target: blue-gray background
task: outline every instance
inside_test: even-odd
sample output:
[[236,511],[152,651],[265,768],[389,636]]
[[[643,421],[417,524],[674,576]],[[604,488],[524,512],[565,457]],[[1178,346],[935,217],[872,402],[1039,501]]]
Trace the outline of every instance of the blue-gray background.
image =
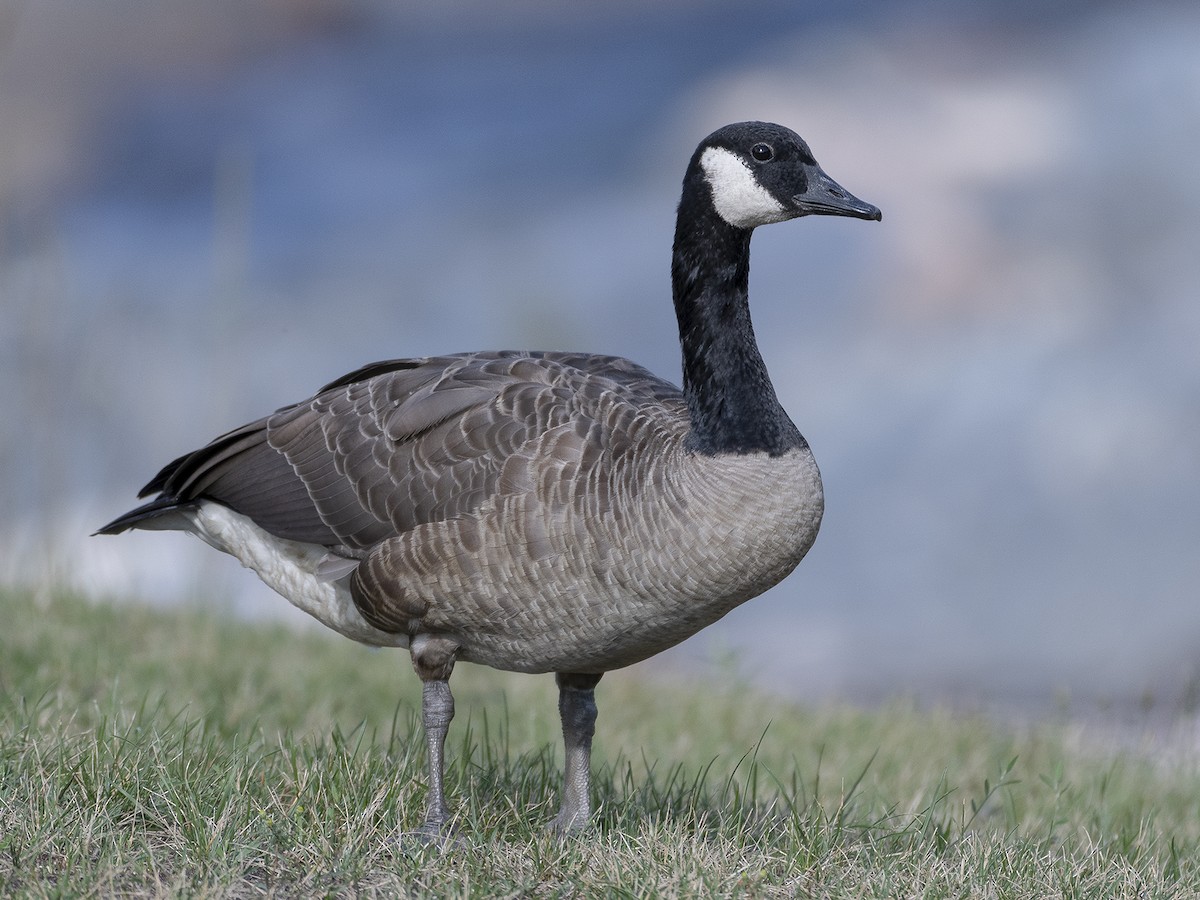
[[666,666],[727,666],[795,697],[916,695],[1010,699],[1182,694],[1200,669],[1200,9],[1194,3],[872,2],[451,2],[420,10],[392,3],[274,0],[235,3],[7,1],[0,19],[0,580],[73,585],[97,596],[222,603],[244,614],[302,617],[231,561],[178,534],[88,538],[166,461],[371,359],[500,347],[582,349],[624,354],[677,381],[677,344],[669,299],[668,256],[681,170],[699,138],[726,122],[761,117],[797,128],[835,179],[885,210],[882,225],[819,218],[765,229],[753,241],[752,302],[762,348],[784,403],[813,445],[826,479],[828,514],[815,550],[788,581],[665,657]]

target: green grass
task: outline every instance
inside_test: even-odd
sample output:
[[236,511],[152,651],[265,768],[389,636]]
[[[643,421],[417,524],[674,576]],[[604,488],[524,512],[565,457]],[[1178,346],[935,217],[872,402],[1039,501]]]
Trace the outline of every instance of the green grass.
[[402,836],[420,822],[424,797],[423,744],[417,722],[420,689],[403,652],[370,650],[321,631],[239,622],[197,611],[102,605],[0,590],[0,896],[391,896],[620,897],[667,896],[808,897],[1200,897],[1200,768],[1194,755],[1168,763],[1143,750],[1121,754],[1083,747],[1064,722],[1019,729],[899,702],[876,710],[785,706],[732,685],[648,685],[635,670],[612,673],[600,684],[595,766],[596,824],[585,836],[559,841],[542,829],[557,807],[560,754],[554,681],[460,665],[453,682],[459,707],[449,743],[448,792],[461,821],[461,841],[439,851]]

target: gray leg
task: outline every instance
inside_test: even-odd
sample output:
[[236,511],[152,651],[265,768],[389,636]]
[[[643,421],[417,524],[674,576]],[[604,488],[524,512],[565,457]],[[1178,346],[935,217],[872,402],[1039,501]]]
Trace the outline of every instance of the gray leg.
[[594,688],[602,676],[598,674],[556,673],[556,680],[560,690],[559,705],[564,740],[565,760],[562,805],[558,814],[550,824],[552,830],[559,833],[576,832],[587,827],[591,811],[590,796],[590,759],[597,709],[594,699]]
[[444,744],[449,725],[454,715],[454,700],[447,680],[429,680],[423,684],[422,717],[427,745],[428,773],[428,787],[426,817],[419,831],[431,836],[440,835],[446,828],[451,818],[444,794]]
[[412,640],[411,651],[414,668],[423,682],[422,721],[427,743],[428,769],[428,787],[426,815],[418,833],[426,838],[443,839],[451,830],[451,818],[444,791],[444,745],[449,726],[454,716],[454,702],[448,681],[453,669],[457,644],[445,638],[422,635]]

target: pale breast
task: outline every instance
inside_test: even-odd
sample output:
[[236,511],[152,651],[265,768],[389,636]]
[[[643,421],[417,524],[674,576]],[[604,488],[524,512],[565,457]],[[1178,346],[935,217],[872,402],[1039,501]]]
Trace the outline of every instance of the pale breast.
[[[824,508],[820,476],[807,446],[774,458],[766,454],[707,456],[690,454],[677,444],[656,456],[613,468],[603,489],[583,479],[569,502],[548,502],[543,491],[499,498],[473,516],[426,525],[391,540],[368,560],[374,583],[387,586],[393,618],[388,627],[447,635],[460,644],[459,658],[517,672],[603,671],[637,662],[685,639],[784,578],[797,565],[814,541]],[[609,498],[606,507],[593,502],[599,494]]]

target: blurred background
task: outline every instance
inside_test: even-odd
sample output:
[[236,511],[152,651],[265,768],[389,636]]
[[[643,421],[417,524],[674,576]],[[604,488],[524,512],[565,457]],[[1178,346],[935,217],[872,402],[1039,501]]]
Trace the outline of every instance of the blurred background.
[[100,598],[219,604],[244,615],[305,619],[232,561],[177,533],[91,538],[165,462],[370,360],[489,348],[581,349],[627,355],[676,382],[680,368],[668,277],[674,210],[684,166],[699,139],[726,122],[760,117],[796,128],[834,179],[884,210],[882,225],[819,218],[761,230],[754,239],[751,300],[764,354],[784,404],[812,444],[826,479],[828,514],[814,551],[789,580],[649,666],[742,676],[797,699],[914,697],[1035,707],[1056,702],[1195,702],[1200,668],[1200,9],[1195,3],[875,2],[445,2],[429,9],[373,0],[245,0],[234,3],[1,0],[0,30],[0,582],[75,588]]

